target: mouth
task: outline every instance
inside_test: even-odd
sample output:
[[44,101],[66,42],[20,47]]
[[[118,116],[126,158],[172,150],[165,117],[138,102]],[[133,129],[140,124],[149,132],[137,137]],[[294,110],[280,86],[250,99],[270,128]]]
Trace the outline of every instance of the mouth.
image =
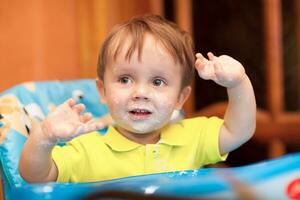
[[140,120],[147,119],[152,113],[152,112],[146,109],[133,109],[129,111],[130,116],[135,120]]

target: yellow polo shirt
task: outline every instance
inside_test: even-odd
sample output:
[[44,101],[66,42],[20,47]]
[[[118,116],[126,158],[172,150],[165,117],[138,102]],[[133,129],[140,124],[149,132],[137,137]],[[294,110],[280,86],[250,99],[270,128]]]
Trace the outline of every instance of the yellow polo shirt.
[[219,152],[219,136],[220,128],[224,121],[215,117],[210,118],[202,117],[186,119],[174,124],[168,125],[162,129],[160,141],[156,144],[150,144],[144,145],[133,142],[120,134],[114,127],[110,126],[106,134],[101,136],[98,132],[93,132],[79,136],[61,147],[57,146],[52,150],[52,157],[58,169],[58,182],[87,182],[103,180],[107,180],[124,177],[154,173],[193,169],[198,169],[204,165],[214,163],[225,160],[227,155],[221,156]]

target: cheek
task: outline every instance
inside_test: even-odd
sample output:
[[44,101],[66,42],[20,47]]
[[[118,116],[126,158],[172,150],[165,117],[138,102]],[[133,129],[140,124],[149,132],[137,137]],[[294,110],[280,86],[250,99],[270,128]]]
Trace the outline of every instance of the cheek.
[[126,98],[126,93],[123,93],[125,92],[112,86],[107,88],[106,89],[106,97],[108,101],[108,104],[111,105],[120,105],[125,98]]
[[115,91],[110,89],[112,88],[106,88],[105,93],[107,106],[108,106],[111,112],[114,108],[115,110],[115,107],[119,106],[121,102],[120,99],[122,99],[119,95],[115,95],[118,94],[112,91]]
[[112,96],[111,98],[110,96],[111,102],[112,104],[117,106],[121,104],[121,98],[120,97]]
[[168,94],[161,93],[157,93],[153,95],[153,98],[159,108],[164,111],[171,110],[175,107],[177,100],[177,95],[173,94],[174,93]]
[[114,111],[119,109],[120,107],[121,105],[122,107],[122,102],[120,97],[113,96],[109,96],[108,105],[111,111]]

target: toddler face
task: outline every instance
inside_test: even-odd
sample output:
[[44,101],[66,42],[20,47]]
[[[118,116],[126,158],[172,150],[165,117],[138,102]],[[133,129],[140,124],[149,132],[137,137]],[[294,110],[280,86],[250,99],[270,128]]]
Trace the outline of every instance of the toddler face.
[[129,61],[125,59],[126,52],[122,51],[115,61],[109,62],[106,67],[103,81],[104,89],[101,93],[101,97],[108,106],[111,114],[116,123],[118,128],[129,133],[136,134],[146,134],[156,132],[169,122],[172,113],[175,108],[180,109],[185,99],[181,93],[181,76],[182,71],[180,65],[175,63],[173,58],[169,55],[167,51],[149,35],[145,36],[144,46],[141,55],[140,61],[136,50]]

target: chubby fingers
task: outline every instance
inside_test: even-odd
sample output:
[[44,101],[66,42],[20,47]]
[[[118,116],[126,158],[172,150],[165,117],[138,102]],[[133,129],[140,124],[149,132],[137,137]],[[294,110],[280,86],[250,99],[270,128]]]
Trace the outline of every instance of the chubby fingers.
[[214,62],[215,58],[213,54],[211,52],[207,54],[209,55],[208,56],[209,60],[204,57],[201,53],[197,53],[196,56],[197,59],[195,65],[196,68],[200,77],[203,79],[207,80],[214,79]]
[[91,120],[88,122],[84,123],[80,123],[80,124],[77,128],[74,135],[73,136],[73,137],[77,137],[77,136],[82,134],[87,133],[98,130],[103,129],[105,127],[105,123],[104,125],[101,121],[95,121]]
[[92,118],[92,114],[90,113],[85,113],[81,115],[80,116],[80,122],[85,123],[91,120]]
[[214,61],[215,59],[215,57],[213,53],[212,52],[208,52],[207,55],[209,59],[209,60]]
[[85,105],[83,104],[76,104],[75,100],[71,98],[70,100],[69,98],[66,102],[71,109],[79,116],[79,119],[80,123],[85,123],[91,120],[92,118],[92,114],[90,113],[83,113],[83,112],[85,109]]
[[70,99],[67,101],[72,110],[76,112],[75,113],[79,115],[79,119],[81,123],[86,123],[91,120],[93,116],[92,115],[92,114],[88,112],[89,113],[82,113],[85,109],[85,105],[83,104],[76,104],[74,100],[75,99]]
[[214,68],[214,70],[217,76],[219,73],[222,73],[222,66],[217,56],[215,56],[212,52],[208,52],[208,53],[207,55]]
[[194,56],[196,56],[196,59],[195,66],[197,70],[202,70],[205,66],[206,65],[208,64],[208,60],[200,53],[198,53]]
[[65,104],[66,104],[70,106],[71,107],[73,107],[76,103],[74,99],[72,98],[71,98],[67,100],[66,99]]
[[76,102],[73,98],[69,98],[71,99],[66,100],[64,104],[66,104],[74,111],[78,114],[79,114],[85,110],[85,105],[83,104],[76,104]]

